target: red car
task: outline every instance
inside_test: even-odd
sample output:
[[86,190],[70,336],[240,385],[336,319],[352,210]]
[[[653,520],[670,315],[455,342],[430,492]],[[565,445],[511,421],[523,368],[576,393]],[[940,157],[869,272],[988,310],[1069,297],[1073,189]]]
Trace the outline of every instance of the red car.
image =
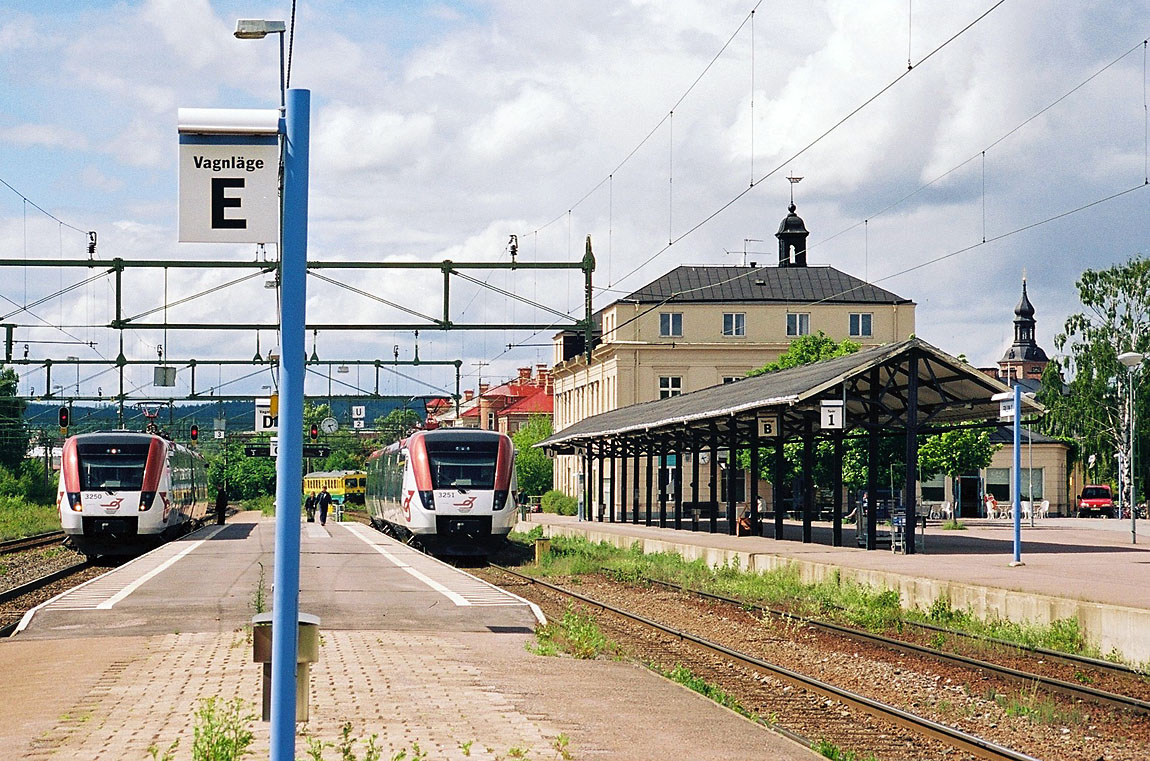
[[1079,495],[1077,507],[1077,517],[1095,517],[1112,518],[1116,517],[1114,504],[1110,485],[1089,485],[1083,487],[1083,492]]

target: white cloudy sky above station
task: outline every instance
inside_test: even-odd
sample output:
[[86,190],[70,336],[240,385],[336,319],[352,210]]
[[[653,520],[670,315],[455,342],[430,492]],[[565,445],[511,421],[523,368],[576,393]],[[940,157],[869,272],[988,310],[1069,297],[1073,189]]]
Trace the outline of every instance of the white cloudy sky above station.
[[[1147,0],[904,2],[698,0],[398,2],[315,0],[297,5],[290,85],[312,90],[310,259],[373,261],[507,261],[507,239],[517,234],[521,261],[577,261],[590,234],[597,259],[595,306],[603,306],[679,264],[740,264],[743,257],[769,264],[790,191],[787,174],[803,176],[794,197],[810,232],[811,264],[835,266],[917,302],[917,335],[978,365],[993,364],[1008,344],[1024,271],[1037,313],[1039,341],[1050,354],[1066,316],[1079,310],[1074,282],[1086,268],[1105,268],[1148,252],[1145,40],[1150,28]],[[266,108],[278,105],[278,44],[233,38],[236,18],[290,19],[291,3],[173,0],[94,2],[11,0],[0,7],[0,178],[17,190],[0,187],[0,258],[84,258],[87,237],[40,213],[29,201],[73,227],[99,232],[99,259],[254,259],[254,246],[177,243],[177,108]],[[99,345],[31,344],[31,356],[116,356],[115,333],[86,326],[111,319],[110,287],[101,280],[6,319],[21,325],[15,340],[96,340]],[[485,378],[513,375],[516,367],[551,360],[550,333],[445,333],[428,329],[420,332],[420,357],[463,360],[467,388],[481,367]],[[273,322],[276,294],[259,279],[169,308],[170,321]],[[150,359],[165,340],[173,358],[244,358],[254,353],[253,335],[139,331],[125,333],[125,355]],[[439,317],[442,280],[439,274],[382,270],[326,274],[383,299]],[[402,311],[310,277],[308,307],[311,322],[411,322]],[[579,273],[471,273],[499,287],[576,316],[582,301]],[[452,283],[452,318],[459,322],[551,322],[555,315],[461,283]],[[89,270],[8,267],[0,286],[5,314],[90,276]],[[315,338],[319,356],[339,359],[412,358],[412,334],[333,333]],[[173,302],[237,277],[238,271],[169,271],[168,300]],[[413,381],[391,377],[380,391],[410,394],[455,387],[450,371],[409,367]],[[133,279],[123,311],[136,315],[164,304],[162,273]],[[249,392],[266,381],[256,377],[224,389]],[[110,389],[112,374],[81,382]]]

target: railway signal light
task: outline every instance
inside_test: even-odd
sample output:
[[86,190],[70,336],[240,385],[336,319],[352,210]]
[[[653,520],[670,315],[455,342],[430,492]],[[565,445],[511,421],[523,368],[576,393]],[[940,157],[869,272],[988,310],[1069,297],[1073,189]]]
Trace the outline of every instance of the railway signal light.
[[70,411],[68,407],[63,406],[59,408],[58,416],[59,414],[59,426],[61,429],[63,434],[66,435],[66,431],[70,423]]
[[198,440],[198,425],[192,423],[190,430],[190,439],[194,442]]
[[310,428],[310,438],[314,441],[318,439],[319,432],[319,428],[317,424],[313,423]]

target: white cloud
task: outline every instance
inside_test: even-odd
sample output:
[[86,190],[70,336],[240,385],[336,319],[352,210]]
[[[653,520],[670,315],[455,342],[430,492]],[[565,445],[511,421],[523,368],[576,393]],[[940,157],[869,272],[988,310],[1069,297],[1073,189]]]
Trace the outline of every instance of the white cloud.
[[87,141],[84,135],[75,129],[49,124],[24,124],[12,127],[0,129],[0,140],[8,141],[21,145],[60,148],[68,148],[81,150],[86,147]]

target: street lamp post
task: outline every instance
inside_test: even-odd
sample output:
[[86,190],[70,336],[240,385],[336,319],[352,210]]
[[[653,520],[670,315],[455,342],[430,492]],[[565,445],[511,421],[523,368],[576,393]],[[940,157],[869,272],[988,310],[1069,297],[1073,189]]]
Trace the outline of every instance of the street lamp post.
[[1127,444],[1124,459],[1128,468],[1126,483],[1126,487],[1129,497],[1127,501],[1130,511],[1132,544],[1136,544],[1137,539],[1136,528],[1137,510],[1135,480],[1136,463],[1135,458],[1135,441],[1136,387],[1135,376],[1144,358],[1142,353],[1131,351],[1122,353],[1118,357],[1119,362],[1127,368],[1128,375],[1127,412]]
[[279,454],[276,464],[276,528],[272,623],[272,670],[269,746],[271,761],[292,761],[295,757],[296,715],[296,666],[298,646],[301,488],[302,472],[304,383],[305,379],[306,269],[310,127],[310,90],[294,89],[285,93],[283,39],[286,27],[283,21],[239,20],[235,34],[239,39],[260,39],[271,33],[280,34],[281,102],[281,160],[283,169],[280,226],[281,339],[280,376]]

